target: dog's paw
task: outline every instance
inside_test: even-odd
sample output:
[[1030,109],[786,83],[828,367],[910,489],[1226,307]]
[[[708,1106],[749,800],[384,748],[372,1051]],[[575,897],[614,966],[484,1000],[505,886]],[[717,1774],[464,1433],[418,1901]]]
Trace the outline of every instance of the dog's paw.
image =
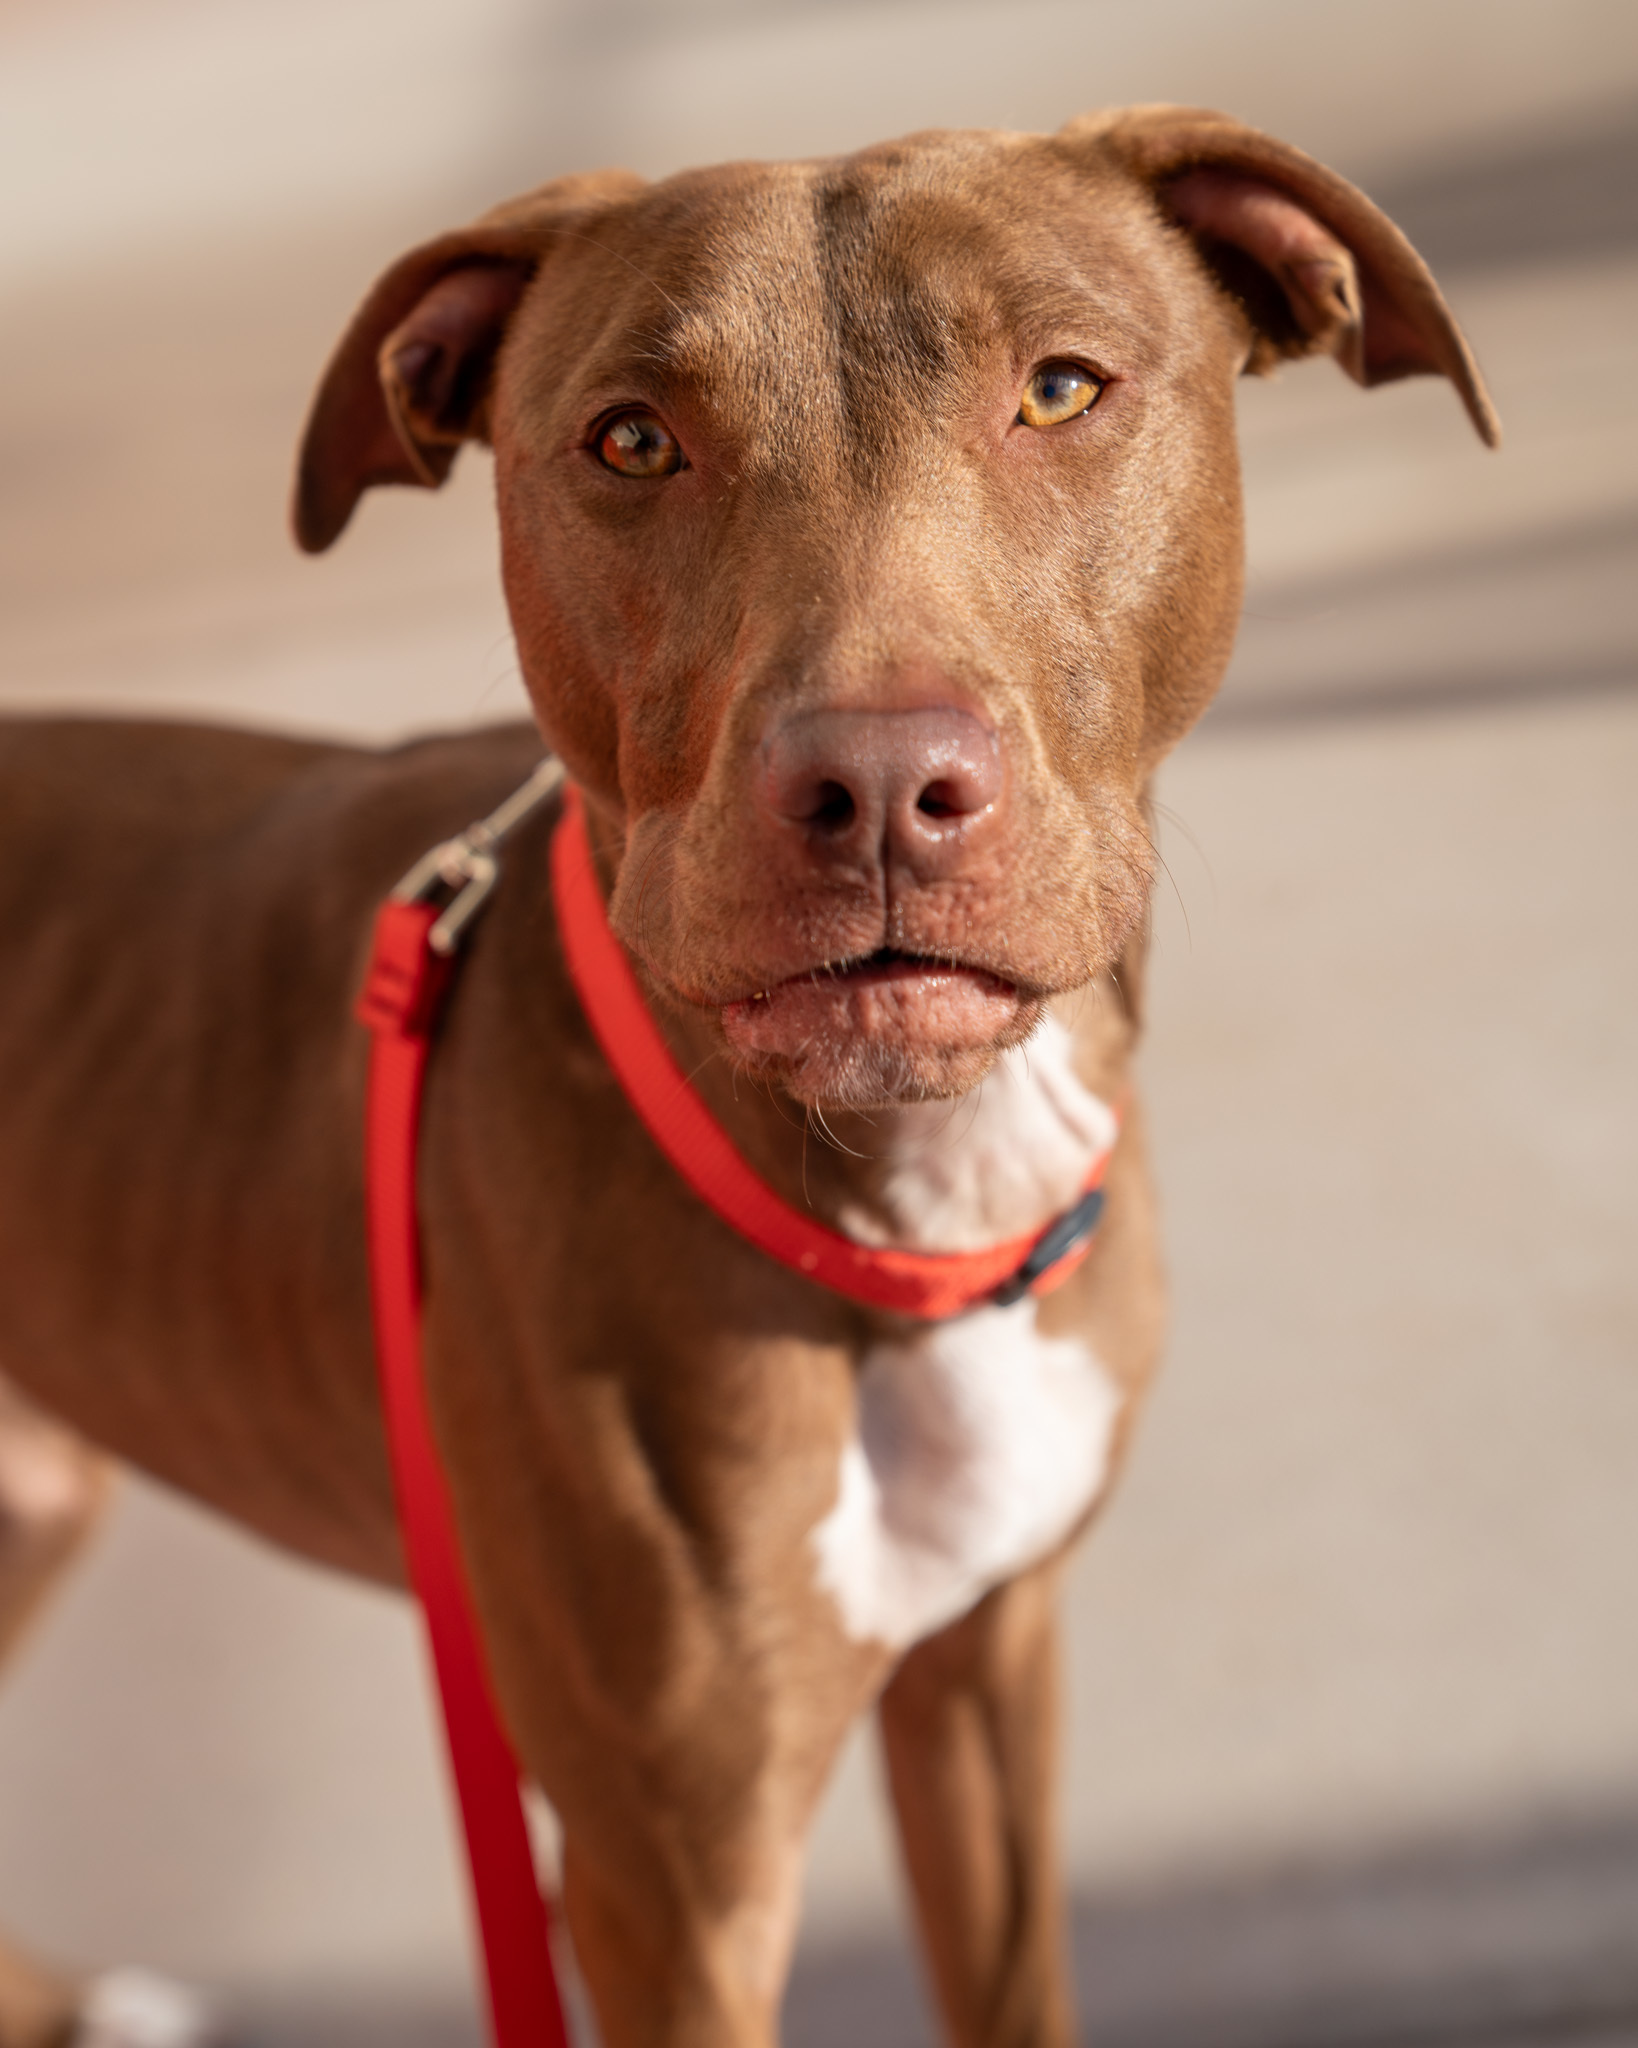
[[70,2048],[227,2048],[220,2015],[199,1992],[164,1976],[137,1968],[118,1968],[99,1975],[87,1984]]

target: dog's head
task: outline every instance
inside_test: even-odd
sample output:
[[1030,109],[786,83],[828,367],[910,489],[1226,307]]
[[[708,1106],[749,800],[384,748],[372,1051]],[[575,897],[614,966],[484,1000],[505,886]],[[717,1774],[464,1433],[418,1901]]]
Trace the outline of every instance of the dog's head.
[[1283,357],[1329,351],[1362,384],[1427,371],[1450,376],[1487,442],[1496,424],[1471,357],[1425,268],[1399,232],[1354,188],[1300,153],[1220,116],[1162,106],[1085,118],[1054,136],[933,132],[832,161],[724,166],[649,185],[622,173],[556,182],[402,258],[367,298],[325,375],[302,448],[295,523],[304,548],[328,547],[371,483],[441,483],[466,438],[495,446],[504,574],[525,679],[540,720],[619,853],[612,919],[662,994],[707,1012],[733,1059],[810,1102],[859,1107],[963,1091],[1035,1024],[1045,1000],[1109,969],[1142,922],[1153,863],[1141,805],[1148,774],[1207,704],[1230,654],[1240,600],[1241,538],[1232,382]]

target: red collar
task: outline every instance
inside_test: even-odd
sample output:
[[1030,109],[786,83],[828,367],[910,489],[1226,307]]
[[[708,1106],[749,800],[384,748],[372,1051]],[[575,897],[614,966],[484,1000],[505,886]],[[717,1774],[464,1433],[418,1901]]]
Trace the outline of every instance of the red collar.
[[765,1254],[818,1283],[869,1306],[929,1320],[945,1318],[990,1301],[1008,1301],[1056,1288],[1087,1254],[1101,1209],[1107,1152],[1096,1161],[1078,1201],[1043,1230],[970,1253],[933,1254],[861,1245],[819,1223],[785,1201],[748,1166],[679,1068],[649,1010],[626,953],[610,927],[593,863],[581,793],[571,784],[565,788],[562,814],[551,845],[551,876],[559,930],[569,970],[592,1031],[635,1112],[681,1178],[728,1225]]

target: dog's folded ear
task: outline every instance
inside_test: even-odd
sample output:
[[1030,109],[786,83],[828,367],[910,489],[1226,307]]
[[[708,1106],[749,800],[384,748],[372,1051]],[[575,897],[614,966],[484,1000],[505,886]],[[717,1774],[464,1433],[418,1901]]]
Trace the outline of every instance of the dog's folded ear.
[[1419,373],[1445,374],[1456,387],[1477,430],[1488,446],[1499,445],[1500,424],[1471,351],[1423,261],[1399,229],[1358,188],[1303,153],[1225,115],[1158,104],[1087,115],[1061,129],[1060,142],[1114,160],[1148,186],[1169,216],[1188,231],[1218,280],[1244,307],[1254,334],[1246,369],[1262,374],[1283,358],[1329,352],[1356,381],[1368,386]]
[[326,368],[311,408],[300,446],[292,512],[294,535],[305,552],[322,552],[341,534],[362,494],[373,485],[394,483],[436,488],[446,480],[462,442],[488,437],[488,400],[496,360],[510,320],[528,287],[564,235],[582,233],[607,204],[640,188],[642,181],[622,171],[558,180],[495,210],[467,229],[447,234],[406,254],[378,280],[353,318]]

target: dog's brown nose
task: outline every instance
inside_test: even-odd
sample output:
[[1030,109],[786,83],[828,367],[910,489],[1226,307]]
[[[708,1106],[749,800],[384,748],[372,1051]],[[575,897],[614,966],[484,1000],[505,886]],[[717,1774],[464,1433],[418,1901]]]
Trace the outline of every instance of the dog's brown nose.
[[804,829],[809,850],[820,861],[906,863],[915,871],[943,869],[963,848],[980,822],[994,818],[1003,793],[1003,768],[996,734],[970,712],[943,707],[901,711],[835,710],[801,714],[776,728],[765,744],[763,800],[775,817]]

